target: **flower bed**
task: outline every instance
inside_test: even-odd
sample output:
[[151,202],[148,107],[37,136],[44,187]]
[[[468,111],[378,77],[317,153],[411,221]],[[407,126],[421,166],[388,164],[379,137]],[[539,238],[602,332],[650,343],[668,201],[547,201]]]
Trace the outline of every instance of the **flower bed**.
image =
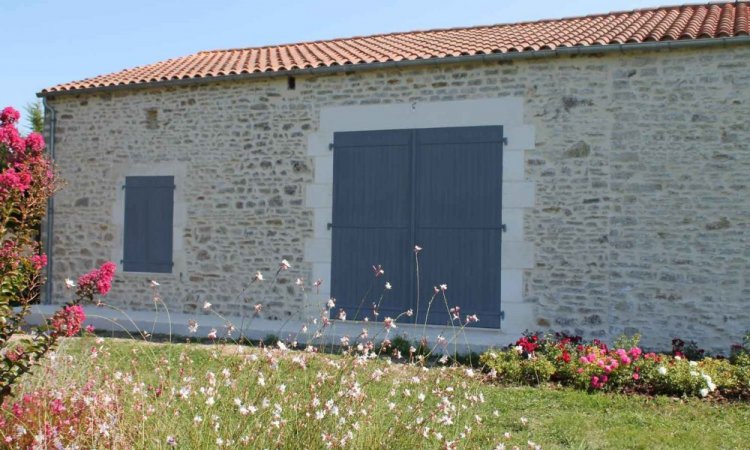
[[502,382],[534,385],[551,382],[583,390],[633,392],[654,395],[658,394],[684,396],[750,398],[750,335],[746,340],[746,345],[733,346],[730,358],[708,357],[692,343],[687,344],[679,339],[673,340],[673,354],[646,352],[638,346],[638,337],[619,340],[613,348],[598,340],[583,342],[581,336],[529,334],[518,340],[516,344],[505,349],[486,351],[479,361],[488,368],[492,377]]

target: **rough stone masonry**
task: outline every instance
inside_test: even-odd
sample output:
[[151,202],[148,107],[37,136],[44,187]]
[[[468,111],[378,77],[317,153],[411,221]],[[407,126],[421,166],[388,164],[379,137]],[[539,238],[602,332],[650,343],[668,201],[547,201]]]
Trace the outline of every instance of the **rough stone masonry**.
[[[750,105],[750,46],[722,48],[549,58],[366,71],[343,74],[298,76],[293,91],[284,78],[208,82],[196,85],[57,95],[49,101],[58,113],[56,164],[67,185],[56,195],[54,241],[54,302],[65,302],[64,278],[76,276],[115,256],[122,240],[116,205],[123,175],[135,167],[174,167],[184,175],[175,200],[176,215],[182,214],[174,274],[158,276],[162,297],[173,311],[199,314],[204,300],[212,303],[219,313],[239,316],[250,313],[253,304],[263,299],[265,317],[283,320],[299,317],[306,296],[293,284],[296,277],[310,278],[310,266],[303,261],[303,242],[313,232],[313,214],[304,205],[304,188],[314,177],[312,160],[306,153],[306,136],[317,129],[320,107],[523,96],[525,121],[536,128],[536,147],[525,154],[525,177],[536,184],[536,206],[526,213],[524,234],[535,244],[535,268],[524,271],[524,300],[533,306],[536,330],[564,331],[614,340],[620,334],[642,333],[645,345],[664,349],[675,335],[724,350],[750,329],[748,270],[750,263],[750,132],[746,124]],[[147,274],[118,273],[108,301],[130,311],[154,309]],[[292,263],[292,270],[280,274],[277,284],[263,283],[242,294],[257,269],[272,277],[282,257]]]

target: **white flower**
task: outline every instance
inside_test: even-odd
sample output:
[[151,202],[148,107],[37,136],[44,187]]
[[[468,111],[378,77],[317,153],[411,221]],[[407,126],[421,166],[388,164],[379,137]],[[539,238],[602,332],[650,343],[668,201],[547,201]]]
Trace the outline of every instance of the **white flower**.
[[298,286],[302,286],[303,284],[304,283],[302,278],[297,278],[295,282],[296,285]]
[[172,436],[167,436],[166,441],[167,445],[172,446],[177,446],[175,438]]
[[445,291],[447,290],[447,284],[440,284],[440,290]]
[[694,367],[698,365],[699,364],[695,361],[691,361],[690,360],[689,365]]
[[711,377],[710,376],[703,373],[701,374],[707,383],[708,388],[712,393],[717,388],[716,384],[714,384]]
[[397,328],[394,321],[391,317],[386,317],[384,320],[384,325],[386,329]]
[[253,278],[253,281],[263,281],[264,279],[263,275],[260,271],[256,271],[256,272]]
[[285,259],[282,259],[279,266],[280,266],[280,270],[287,270],[291,268],[292,267],[289,262]]
[[212,328],[208,334],[207,337],[210,339],[216,339],[217,337],[217,330],[214,328]]
[[213,305],[210,302],[206,301],[205,301],[203,305],[203,309],[206,310],[207,310]]
[[699,390],[701,397],[706,397],[708,395],[709,391],[707,388],[703,388]]
[[658,373],[661,375],[666,375],[667,373],[667,368],[663,366],[660,366],[658,369]]
[[521,417],[520,420],[521,424],[524,426],[528,424],[528,419],[525,417]]
[[328,310],[329,309],[333,309],[335,306],[335,300],[334,298],[330,298],[327,303]]
[[414,246],[414,251],[415,253],[419,253],[422,249],[423,248],[417,245]]
[[194,424],[200,424],[203,420],[201,416],[200,415],[196,415],[193,420]]
[[386,282],[384,287],[385,287],[386,290],[391,290],[392,288],[392,286],[390,282]]
[[515,346],[513,349],[516,353],[521,354],[523,353],[523,347],[519,346]]
[[156,287],[160,286],[160,282],[159,284],[156,280],[150,280],[150,286],[155,288]]
[[65,285],[67,289],[71,289],[75,287],[76,286],[75,282],[71,279],[70,278],[66,278],[65,281]]
[[197,321],[191,319],[191,320],[188,321],[188,331],[191,333],[196,333],[198,328],[198,324]]

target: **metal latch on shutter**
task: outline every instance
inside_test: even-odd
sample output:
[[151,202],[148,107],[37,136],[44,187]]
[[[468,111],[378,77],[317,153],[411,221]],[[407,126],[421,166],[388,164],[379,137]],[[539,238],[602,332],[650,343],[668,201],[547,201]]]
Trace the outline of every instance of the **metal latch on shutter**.
[[503,145],[507,146],[508,144],[508,139],[507,137],[503,137],[502,139]]

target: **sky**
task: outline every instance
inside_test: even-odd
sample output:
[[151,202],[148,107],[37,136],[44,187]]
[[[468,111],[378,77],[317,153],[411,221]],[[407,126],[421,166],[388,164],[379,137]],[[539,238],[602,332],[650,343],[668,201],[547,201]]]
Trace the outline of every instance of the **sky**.
[[20,110],[26,105],[37,100],[35,93],[46,87],[190,54],[203,50],[250,47],[391,32],[548,19],[683,3],[684,0],[455,0],[267,0],[261,1],[243,0],[0,0],[0,19],[5,37],[4,56],[0,61],[0,107],[13,106]]

